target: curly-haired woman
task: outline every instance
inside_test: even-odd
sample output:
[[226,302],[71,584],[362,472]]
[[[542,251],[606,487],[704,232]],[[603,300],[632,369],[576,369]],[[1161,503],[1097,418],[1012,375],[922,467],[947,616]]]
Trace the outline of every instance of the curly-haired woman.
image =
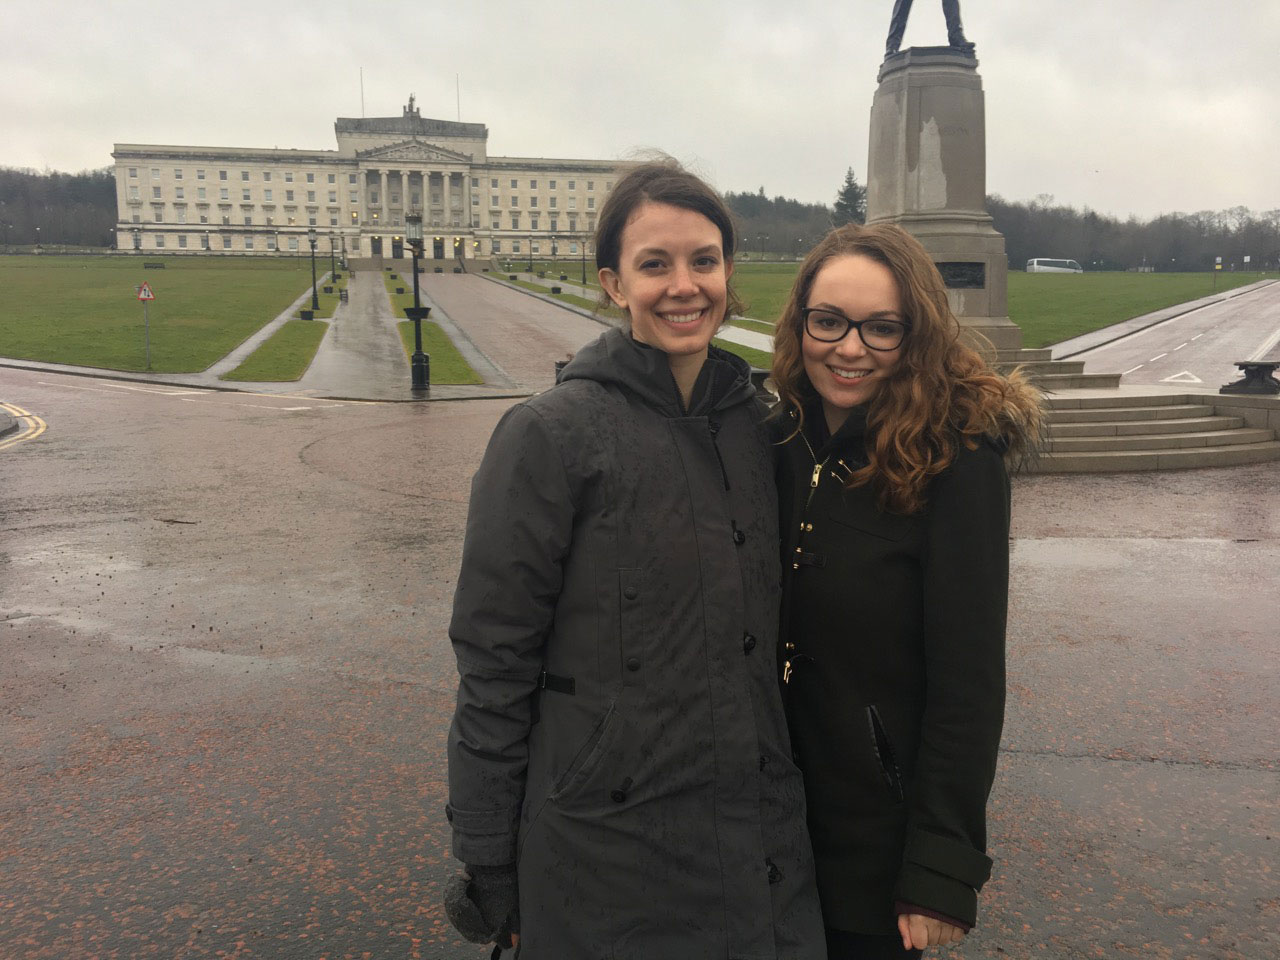
[[794,747],[804,775],[820,892],[831,960],[917,956],[923,947],[959,941],[975,921],[976,895],[992,866],[985,852],[985,809],[994,774],[1003,716],[1010,493],[1005,457],[1026,451],[1040,424],[1040,396],[1020,375],[1002,376],[961,340],[941,278],[924,247],[899,227],[854,225],[834,230],[804,261],[775,337],[773,378],[780,395],[778,475],[784,573],[781,637],[784,693]]

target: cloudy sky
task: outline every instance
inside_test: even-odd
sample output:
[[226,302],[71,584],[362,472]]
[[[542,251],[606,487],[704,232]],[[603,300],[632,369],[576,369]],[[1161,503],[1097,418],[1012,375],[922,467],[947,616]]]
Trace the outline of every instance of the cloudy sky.
[[[865,183],[869,113],[892,0],[544,0],[537,2],[402,0],[203,0],[0,0],[7,45],[0,66],[0,165],[74,171],[108,165],[114,142],[333,149],[334,118],[397,115],[412,91],[424,116],[456,120],[460,86],[461,120],[488,124],[491,155],[625,159],[639,149],[660,148],[691,164],[723,190],[764,190],[808,201],[831,202],[848,166]],[[1051,194],[1056,201],[1124,216],[1247,206],[1257,211],[1280,208],[1280,3],[1275,0],[962,0],[963,23],[976,46],[986,93],[989,191],[1016,200]],[[946,42],[939,0],[917,0],[903,46]]]

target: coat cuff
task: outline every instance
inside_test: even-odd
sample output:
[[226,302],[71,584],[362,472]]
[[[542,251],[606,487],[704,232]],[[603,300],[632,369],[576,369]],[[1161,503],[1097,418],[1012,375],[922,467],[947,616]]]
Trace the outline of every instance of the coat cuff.
[[921,905],[971,927],[976,921],[977,891],[989,877],[992,862],[987,856],[966,843],[917,829],[910,834],[905,845],[904,859],[894,894],[895,901]]
[[465,864],[480,866],[501,866],[515,863],[519,812],[503,810],[469,811],[460,809],[450,804],[446,806],[446,817],[453,827],[452,850],[454,857]]
[[971,931],[972,925],[964,922],[957,918],[932,909],[914,904],[896,901],[894,907],[895,915],[900,916],[905,915],[916,914],[932,918],[959,928],[966,934]]

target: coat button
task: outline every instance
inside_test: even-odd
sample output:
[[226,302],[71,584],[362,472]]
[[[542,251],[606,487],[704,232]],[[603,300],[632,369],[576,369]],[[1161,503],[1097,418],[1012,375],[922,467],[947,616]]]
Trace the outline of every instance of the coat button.
[[795,651],[796,647],[795,643],[788,641],[785,645],[785,650],[789,653]]
[[610,796],[614,803],[623,803],[626,798],[626,793],[619,789],[612,790]]
[[626,668],[630,671],[634,672],[639,671],[641,667],[640,659],[633,657],[626,659]]
[[757,644],[757,639],[751,633],[744,633],[743,638],[743,647],[744,653],[749,653],[754,649]]
[[624,597],[629,600],[635,600],[638,596],[638,589],[634,586],[628,585],[630,586],[625,587],[623,593]]
[[746,539],[745,532],[739,529],[735,529],[733,533],[733,542],[739,546],[745,543]]
[[782,873],[779,868],[775,865],[771,859],[766,859],[767,873],[767,879],[770,884],[774,884],[779,883],[782,879]]

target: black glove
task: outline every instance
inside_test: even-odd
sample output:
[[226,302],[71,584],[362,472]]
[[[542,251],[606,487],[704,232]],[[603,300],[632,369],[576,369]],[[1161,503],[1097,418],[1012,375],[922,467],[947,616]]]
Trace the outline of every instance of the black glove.
[[444,904],[447,918],[463,937],[474,944],[496,942],[505,949],[512,947],[511,934],[519,932],[518,892],[516,868],[513,864],[499,867],[467,865],[465,871],[455,876],[447,883],[444,893]]

